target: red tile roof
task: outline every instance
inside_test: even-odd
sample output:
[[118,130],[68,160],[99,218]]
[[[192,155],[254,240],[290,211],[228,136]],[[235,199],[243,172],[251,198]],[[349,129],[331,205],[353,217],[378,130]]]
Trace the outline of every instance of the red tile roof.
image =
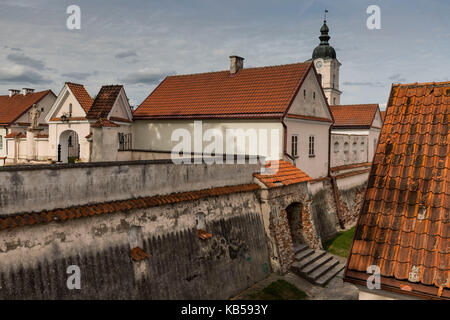
[[98,120],[93,124],[90,126],[96,128],[109,127],[119,127],[121,126],[107,119],[103,118],[102,118]]
[[87,119],[93,119],[106,118],[110,112],[120,92],[123,87],[122,85],[107,85],[102,87],[96,97],[87,115]]
[[228,71],[224,71],[189,75],[169,76],[150,94],[134,113],[134,118],[139,119],[192,117],[196,118],[251,117],[269,117],[274,118],[283,116],[308,72],[312,67],[312,62],[287,65],[242,69],[236,74],[232,74]]
[[68,83],[66,83],[77,100],[86,113],[89,111],[92,105],[93,101],[92,97],[88,93],[83,85],[74,83],[66,82]]
[[450,82],[438,83],[410,84],[405,85],[397,84],[392,86],[385,119],[369,179],[364,203],[358,223],[346,273],[346,281],[357,282],[367,280],[366,268],[372,264],[381,267],[382,288],[389,290],[398,291],[408,287],[413,291],[409,293],[431,298],[450,298],[450,170],[449,124],[450,106]]
[[4,137],[8,139],[9,138],[24,138],[27,136],[22,132],[12,132],[7,135]]
[[269,188],[273,188],[281,186],[285,186],[297,183],[301,183],[313,180],[312,178],[292,164],[288,162],[281,160],[271,161],[266,164],[267,171],[266,174],[254,174],[254,176],[266,186]]
[[383,122],[384,122],[385,116],[386,111],[380,111],[380,114]]
[[214,188],[202,190],[164,195],[108,202],[78,206],[62,209],[58,209],[46,211],[42,211],[37,213],[26,213],[0,218],[0,231],[24,226],[47,223],[54,221],[65,221],[105,214],[111,214],[121,212],[127,212],[133,210],[160,206],[187,201],[192,201],[212,197],[236,193],[257,191],[261,188],[256,184],[246,184],[240,185]]
[[50,89],[45,91],[28,93],[27,95],[17,94],[11,97],[7,95],[0,96],[0,125],[4,125],[6,126],[10,125],[29,110],[32,106],[42,100],[45,96],[49,94],[54,94]]
[[330,106],[330,109],[333,115],[334,119],[334,128],[345,127],[370,128],[372,124],[379,106],[378,104],[359,104],[355,105],[340,105]]

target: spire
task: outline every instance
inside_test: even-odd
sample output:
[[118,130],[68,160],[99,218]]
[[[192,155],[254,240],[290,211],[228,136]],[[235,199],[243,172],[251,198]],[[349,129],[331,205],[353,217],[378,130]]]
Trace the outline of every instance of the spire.
[[322,35],[318,38],[321,40],[321,45],[326,45],[330,44],[328,42],[330,38],[329,34],[328,36],[329,29],[326,23],[327,21],[327,16],[328,10],[325,10],[324,15],[324,21],[323,25],[320,30],[321,34]]
[[328,58],[336,58],[336,53],[333,47],[329,45],[329,41],[331,37],[329,35],[329,29],[326,23],[327,21],[327,16],[328,10],[325,10],[324,15],[324,21],[322,26],[320,30],[321,34],[319,37],[320,41],[320,44],[314,50],[313,55],[313,59],[330,57]]

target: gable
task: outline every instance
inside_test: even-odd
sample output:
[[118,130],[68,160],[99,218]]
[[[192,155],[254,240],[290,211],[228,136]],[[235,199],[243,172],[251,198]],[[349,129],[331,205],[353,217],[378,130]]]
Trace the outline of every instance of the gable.
[[85,118],[86,114],[85,110],[78,101],[75,96],[70,89],[66,84],[59,95],[45,119],[47,122],[53,119],[59,119],[63,115],[69,116],[70,109],[70,105],[72,105],[72,111],[71,118]]
[[119,121],[121,121],[118,119],[124,119],[130,121],[132,121],[132,115],[131,108],[128,101],[128,98],[126,97],[125,90],[122,88],[107,117],[109,119],[115,119]]
[[382,119],[381,114],[379,109],[378,109],[375,115],[372,125],[372,127],[379,128],[383,127],[382,126]]
[[323,93],[322,89],[315,74],[314,69],[311,68],[296,95],[294,99],[288,112],[289,115],[294,115],[306,117],[312,117],[317,118],[328,119],[332,122],[332,117],[327,104],[326,98]]

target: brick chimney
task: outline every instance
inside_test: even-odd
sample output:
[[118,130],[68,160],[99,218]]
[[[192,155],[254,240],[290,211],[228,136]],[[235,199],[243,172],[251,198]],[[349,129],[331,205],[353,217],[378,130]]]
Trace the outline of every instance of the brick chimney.
[[9,97],[13,97],[15,95],[20,93],[20,90],[16,89],[10,89],[8,90],[9,94]]
[[33,93],[34,91],[34,89],[30,88],[24,88],[22,89],[22,93],[25,97],[28,93]]
[[230,72],[231,74],[235,74],[240,70],[244,68],[244,58],[237,56],[230,56]]

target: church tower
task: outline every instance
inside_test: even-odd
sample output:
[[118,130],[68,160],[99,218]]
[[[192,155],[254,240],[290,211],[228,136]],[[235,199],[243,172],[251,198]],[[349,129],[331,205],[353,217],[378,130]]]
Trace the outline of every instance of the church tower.
[[324,23],[320,30],[321,34],[319,38],[321,43],[313,50],[312,59],[315,65],[317,71],[320,75],[323,89],[328,101],[329,105],[340,105],[340,96],[342,92],[339,89],[339,70],[341,63],[336,58],[336,51],[328,42],[330,38],[329,34],[329,29],[326,23],[326,17],[325,15]]

